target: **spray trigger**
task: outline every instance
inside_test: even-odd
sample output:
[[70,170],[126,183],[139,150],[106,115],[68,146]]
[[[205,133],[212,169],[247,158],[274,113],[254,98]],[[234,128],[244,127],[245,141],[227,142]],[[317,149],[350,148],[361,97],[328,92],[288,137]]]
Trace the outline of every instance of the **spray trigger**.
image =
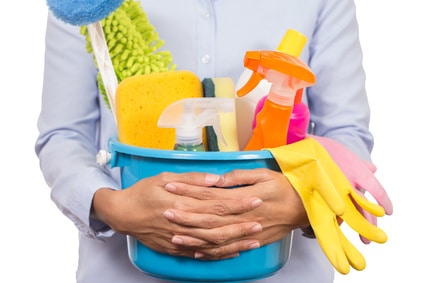
[[167,128],[176,128],[176,144],[202,144],[202,129],[206,126],[212,126],[219,141],[226,146],[226,142],[222,132],[220,124],[219,113],[235,111],[235,102],[233,98],[202,97],[204,98],[187,98],[178,100],[167,107],[162,113],[158,121],[158,127]]

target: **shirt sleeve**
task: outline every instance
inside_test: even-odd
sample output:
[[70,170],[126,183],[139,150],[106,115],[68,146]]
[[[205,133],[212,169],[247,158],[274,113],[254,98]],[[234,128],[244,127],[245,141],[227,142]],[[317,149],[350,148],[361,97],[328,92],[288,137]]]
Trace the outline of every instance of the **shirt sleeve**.
[[323,5],[318,14],[317,24],[311,38],[309,64],[317,76],[316,84],[307,90],[307,99],[311,114],[311,120],[314,126],[314,134],[335,139],[349,148],[360,157],[366,160],[370,160],[370,153],[373,146],[373,137],[369,130],[370,111],[365,86],[365,74],[362,63],[363,56],[359,38],[359,33],[356,15],[356,10],[353,1],[347,1],[329,0],[327,5]]
[[113,119],[99,97],[98,90],[95,77],[97,73],[92,56],[85,50],[85,40],[79,31],[79,27],[66,25],[49,14],[46,35],[44,80],[42,98],[42,107],[38,122],[39,135],[36,141],[35,150],[39,158],[41,170],[47,183],[51,189],[51,198],[62,212],[75,223],[76,227],[86,236],[99,239],[113,233],[104,223],[90,221],[90,211],[93,195],[97,189],[105,187],[115,189],[120,189],[118,182],[112,177],[111,170],[96,163],[96,155],[99,149],[104,146],[106,142],[99,134],[106,120]]

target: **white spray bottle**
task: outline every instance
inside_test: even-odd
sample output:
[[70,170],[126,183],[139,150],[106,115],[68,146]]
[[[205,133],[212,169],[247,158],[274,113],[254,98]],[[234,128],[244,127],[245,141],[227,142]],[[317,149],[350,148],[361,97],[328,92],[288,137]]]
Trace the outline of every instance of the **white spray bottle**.
[[203,142],[203,128],[206,126],[212,126],[219,141],[225,145],[226,143],[222,133],[220,124],[219,113],[226,112],[231,112],[235,111],[235,106],[234,99],[230,98],[187,98],[178,100],[167,107],[162,113],[158,121],[158,126],[164,128],[176,128],[176,142],[173,150],[192,151],[206,151]]

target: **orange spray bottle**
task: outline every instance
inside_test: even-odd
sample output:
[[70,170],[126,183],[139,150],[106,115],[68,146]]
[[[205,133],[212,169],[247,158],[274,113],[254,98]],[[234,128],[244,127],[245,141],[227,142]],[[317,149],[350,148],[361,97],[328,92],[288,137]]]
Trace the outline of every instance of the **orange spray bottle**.
[[258,150],[266,147],[270,148],[285,145],[287,142],[287,133],[294,102],[297,91],[315,83],[315,76],[308,66],[295,56],[280,52],[279,51],[249,51],[245,53],[244,66],[253,71],[252,75],[246,84],[237,91],[237,95],[241,97],[250,92],[263,78],[272,83],[263,107],[256,117],[256,126],[253,131],[252,135],[244,149],[247,150]]
[[[256,115],[263,106],[265,100],[271,85],[267,80],[263,79],[258,85],[247,94],[242,97],[235,96],[236,106],[237,126],[239,146],[243,149],[248,141],[256,124]],[[300,32],[294,29],[288,29],[279,43],[276,50],[297,57],[299,57],[307,41],[307,37]],[[236,89],[239,89],[246,84],[252,74],[252,70],[245,68],[245,69],[237,81],[236,85]],[[251,120],[251,125],[247,122]]]

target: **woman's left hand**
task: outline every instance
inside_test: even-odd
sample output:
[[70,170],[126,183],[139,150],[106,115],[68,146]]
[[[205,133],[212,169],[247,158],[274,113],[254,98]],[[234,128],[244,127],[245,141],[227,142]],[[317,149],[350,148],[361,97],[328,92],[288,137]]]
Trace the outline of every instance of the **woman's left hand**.
[[[168,183],[165,188],[170,192],[204,201],[204,207],[182,207],[166,210],[164,215],[169,221],[182,226],[184,233],[174,235],[171,241],[175,244],[186,246],[196,250],[196,257],[206,259],[220,259],[234,256],[243,250],[256,248],[278,240],[290,233],[293,229],[308,226],[309,222],[302,202],[298,194],[292,187],[288,180],[282,173],[266,169],[254,169],[250,170],[236,170],[223,175],[213,187],[202,189],[181,183]],[[257,233],[240,237],[240,229],[245,222],[257,222]],[[241,212],[239,208],[241,202],[254,199],[258,202],[256,209]]]

